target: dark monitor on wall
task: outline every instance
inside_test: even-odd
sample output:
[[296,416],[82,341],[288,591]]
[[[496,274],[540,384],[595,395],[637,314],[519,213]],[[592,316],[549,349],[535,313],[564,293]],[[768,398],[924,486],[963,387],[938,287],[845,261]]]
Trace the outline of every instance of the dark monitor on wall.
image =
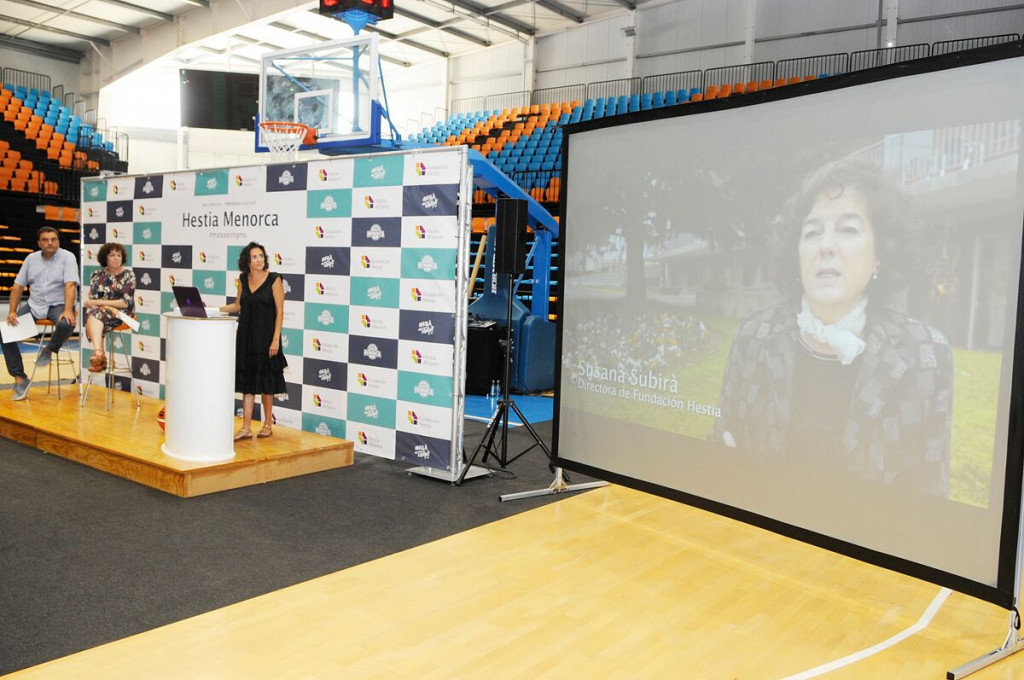
[[227,130],[253,130],[253,121],[257,111],[259,76],[254,74],[182,69],[180,75],[181,125],[185,127],[207,128]]

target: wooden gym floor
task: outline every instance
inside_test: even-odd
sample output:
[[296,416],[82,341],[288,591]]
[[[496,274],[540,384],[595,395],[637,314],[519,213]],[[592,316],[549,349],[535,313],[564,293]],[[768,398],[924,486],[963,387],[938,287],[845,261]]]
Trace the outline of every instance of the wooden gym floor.
[[[981,601],[695,509],[615,485],[579,494],[498,522],[10,675],[11,679],[264,678],[404,678],[429,679],[574,678],[797,679],[940,679],[949,670],[999,647],[1007,632],[1008,613]],[[980,680],[1024,678],[1024,654],[1003,661],[972,676]]]

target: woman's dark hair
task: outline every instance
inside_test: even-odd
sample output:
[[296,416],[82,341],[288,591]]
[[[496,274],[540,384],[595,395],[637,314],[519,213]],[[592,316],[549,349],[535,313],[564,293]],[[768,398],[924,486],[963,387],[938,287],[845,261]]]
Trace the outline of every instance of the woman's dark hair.
[[[246,274],[249,272],[250,256],[251,251],[255,248],[261,249],[266,262],[267,254],[266,249],[260,244],[255,242],[251,242],[243,248],[239,256],[238,263],[238,268],[241,273]],[[269,262],[267,262],[267,267],[269,270]]]
[[115,251],[120,253],[122,258],[122,265],[126,264],[127,258],[127,254],[125,249],[120,243],[114,242],[109,242],[101,246],[96,258],[99,265],[103,267],[107,267],[107,260],[110,253]]
[[776,286],[789,299],[799,299],[803,292],[799,274],[800,270],[798,246],[803,223],[818,196],[824,192],[831,199],[837,198],[850,189],[863,195],[874,236],[875,250],[879,263],[877,277],[868,283],[868,294],[877,299],[886,299],[905,284],[906,253],[905,248],[907,230],[905,219],[907,203],[893,179],[884,174],[880,168],[863,160],[845,159],[821,167],[806,177],[799,191],[787,201],[783,209],[777,235],[776,249],[778,253],[776,272]]

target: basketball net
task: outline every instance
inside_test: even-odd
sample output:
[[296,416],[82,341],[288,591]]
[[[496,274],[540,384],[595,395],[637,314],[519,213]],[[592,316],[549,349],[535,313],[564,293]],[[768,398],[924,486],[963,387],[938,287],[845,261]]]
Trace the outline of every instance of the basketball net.
[[299,148],[311,130],[305,125],[300,123],[280,121],[265,121],[260,123],[262,143],[269,149],[270,160],[278,162],[297,160]]

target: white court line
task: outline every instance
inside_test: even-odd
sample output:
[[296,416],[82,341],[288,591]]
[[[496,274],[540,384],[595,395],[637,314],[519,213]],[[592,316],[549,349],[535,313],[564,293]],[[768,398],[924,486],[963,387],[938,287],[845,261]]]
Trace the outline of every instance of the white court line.
[[787,677],[782,680],[805,680],[819,676],[869,657],[897,644],[927,627],[952,591],[947,588],[942,588],[917,622],[899,633],[873,646],[809,670]]
[[[472,420],[480,422],[489,423],[492,421],[492,416],[484,417],[479,416],[465,415],[464,417],[469,420]],[[522,423],[511,418],[509,420],[509,428],[522,426]]]

